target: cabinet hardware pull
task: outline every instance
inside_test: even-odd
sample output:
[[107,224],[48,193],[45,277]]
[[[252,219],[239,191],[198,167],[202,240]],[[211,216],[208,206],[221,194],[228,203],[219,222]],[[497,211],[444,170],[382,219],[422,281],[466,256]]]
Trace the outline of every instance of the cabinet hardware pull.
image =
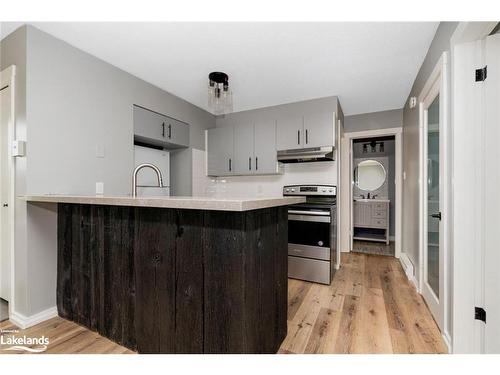
[[249,157],[249,170],[251,170],[251,157]]
[[162,123],[162,137],[165,137],[165,123]]
[[233,170],[232,169],[232,165],[231,158],[229,158],[229,171]]
[[300,130],[298,130],[298,143],[300,146]]
[[307,145],[308,143],[308,129],[306,129],[305,137],[306,143]]
[[168,129],[168,138],[171,139],[171,124],[169,124]]
[[256,168],[254,169],[258,170],[258,157],[254,158],[256,159],[255,164],[256,164]]

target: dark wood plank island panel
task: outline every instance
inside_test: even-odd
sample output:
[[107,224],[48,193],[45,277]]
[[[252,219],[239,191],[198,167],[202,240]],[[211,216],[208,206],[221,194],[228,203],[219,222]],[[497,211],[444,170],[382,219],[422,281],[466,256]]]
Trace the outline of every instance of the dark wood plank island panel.
[[116,342],[141,353],[276,353],[287,332],[287,207],[283,206],[239,212],[165,208],[132,207],[58,203],[58,255],[57,300],[59,315],[98,332]]

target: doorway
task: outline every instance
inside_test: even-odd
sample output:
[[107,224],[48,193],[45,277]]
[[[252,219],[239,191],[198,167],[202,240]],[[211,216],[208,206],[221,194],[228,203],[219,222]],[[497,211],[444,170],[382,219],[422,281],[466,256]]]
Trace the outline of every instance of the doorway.
[[447,186],[448,176],[448,124],[447,54],[444,52],[419,97],[420,109],[420,200],[420,287],[421,293],[442,333],[446,326],[447,291],[446,289],[448,268],[446,264],[448,257],[448,190]]
[[376,255],[395,256],[395,209],[396,205],[395,192],[395,136],[385,136],[354,139],[352,143],[352,159],[351,163],[353,170],[352,194],[353,198],[353,221],[351,230],[353,234],[352,251],[355,252]]
[[14,194],[13,183],[13,166],[9,144],[10,145],[13,138],[14,120],[14,83],[15,67],[12,66],[0,73],[0,179],[0,277],[0,322],[9,318],[9,312],[12,308],[11,292],[12,288],[12,281],[13,239],[13,210],[14,202],[13,198]]
[[[342,140],[342,168],[347,171],[341,179],[340,185],[344,191],[350,193],[340,196],[340,241],[342,251],[353,251],[355,243],[355,237],[359,234],[355,228],[371,229],[367,227],[361,227],[358,222],[354,223],[355,218],[354,209],[358,210],[357,215],[375,216],[377,230],[386,222],[376,215],[383,215],[384,208],[381,201],[373,210],[373,214],[358,203],[354,207],[355,199],[354,193],[359,193],[358,200],[366,199],[370,204],[375,193],[375,199],[382,200],[383,196],[374,191],[370,191],[370,202],[368,198],[368,191],[361,192],[354,189],[355,178],[359,180],[359,174],[355,175],[354,154],[357,147],[360,151],[363,159],[370,159],[369,155],[386,154],[388,148],[394,147],[394,165],[390,165],[391,173],[390,180],[387,180],[387,184],[394,183],[393,222],[393,234],[389,231],[389,245],[394,246],[390,254],[399,259],[401,254],[402,206],[402,178],[403,174],[402,167],[402,127],[344,133]],[[360,251],[370,253],[370,247],[378,247],[385,242],[367,241],[363,244],[359,244],[366,248]],[[382,173],[382,169],[373,169],[375,174]],[[369,163],[365,163],[369,174],[372,167],[368,167]],[[389,206],[389,215],[386,219],[392,220]],[[372,153],[372,140],[376,142]],[[381,142],[383,142],[382,153],[380,153]],[[366,154],[362,151],[366,143]],[[356,241],[364,241],[359,236]],[[389,167],[385,167],[385,171],[389,171]],[[394,142],[392,146],[389,142]]]

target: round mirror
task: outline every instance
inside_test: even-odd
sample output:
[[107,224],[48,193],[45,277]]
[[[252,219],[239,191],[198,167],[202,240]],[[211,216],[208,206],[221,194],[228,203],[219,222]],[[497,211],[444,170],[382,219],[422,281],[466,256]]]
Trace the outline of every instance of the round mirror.
[[378,189],[384,184],[386,177],[386,172],[384,166],[379,162],[375,160],[365,160],[360,162],[356,168],[354,174],[355,178],[355,182],[359,189],[367,191],[373,191]]

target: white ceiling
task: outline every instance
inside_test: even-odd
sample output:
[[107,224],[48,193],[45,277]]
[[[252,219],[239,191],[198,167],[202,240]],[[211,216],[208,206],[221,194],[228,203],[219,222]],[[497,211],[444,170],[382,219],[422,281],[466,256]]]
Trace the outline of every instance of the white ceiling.
[[[339,95],[345,114],[357,114],[397,108],[402,108],[437,28],[437,22],[371,23],[141,23],[72,23],[50,22],[31,24],[87,52],[200,107],[207,109],[207,74],[214,70],[228,72],[234,99],[234,111],[238,111],[327,96]],[[2,38],[20,25],[20,23],[2,23]]]

